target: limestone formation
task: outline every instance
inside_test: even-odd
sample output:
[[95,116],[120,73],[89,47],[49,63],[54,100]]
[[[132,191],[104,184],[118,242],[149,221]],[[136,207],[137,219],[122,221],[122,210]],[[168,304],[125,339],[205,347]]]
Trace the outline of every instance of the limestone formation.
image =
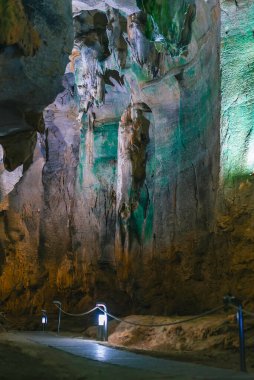
[[[14,170],[17,166],[28,162],[32,157],[35,144],[34,140],[37,132],[43,132],[42,112],[45,107],[52,102],[61,89],[62,76],[68,61],[68,53],[72,50],[73,40],[73,34],[71,18],[71,0],[35,1],[27,0],[21,1],[1,0],[0,5],[0,65],[1,73],[0,82],[2,90],[0,96],[0,141],[5,152],[4,164],[7,170]],[[18,139],[20,141],[19,148],[14,148]]]
[[[68,1],[39,2],[26,1],[18,2],[22,22],[13,35],[11,25],[6,23],[0,55],[2,91],[0,95],[1,125],[0,198],[0,246],[3,253],[0,262],[0,296],[5,310],[35,310],[50,306],[54,298],[60,298],[66,306],[81,310],[100,300],[106,301],[112,311],[116,309],[160,313],[186,313],[200,311],[218,305],[224,293],[231,292],[252,302],[254,294],[250,284],[253,278],[252,247],[253,195],[252,66],[254,1],[222,2],[222,16],[218,0],[173,0],[161,1],[73,0],[74,33],[73,37]],[[8,1],[8,12],[15,25],[18,15],[12,1]],[[43,107],[44,124],[40,118]],[[60,92],[61,81],[64,89]]]

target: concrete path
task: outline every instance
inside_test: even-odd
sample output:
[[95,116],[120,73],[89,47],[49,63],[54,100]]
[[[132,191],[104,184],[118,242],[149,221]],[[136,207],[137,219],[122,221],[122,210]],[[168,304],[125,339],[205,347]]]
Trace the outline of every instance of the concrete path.
[[145,355],[138,354],[112,348],[99,344],[98,342],[76,338],[70,338],[53,335],[52,333],[28,332],[24,333],[17,333],[34,342],[67,352],[74,355],[101,362],[120,366],[150,371],[159,374],[168,375],[167,379],[209,380],[207,379],[219,380],[234,379],[236,380],[253,379],[253,375],[243,373],[239,373],[229,370],[220,369],[194,364],[164,359],[156,358]]

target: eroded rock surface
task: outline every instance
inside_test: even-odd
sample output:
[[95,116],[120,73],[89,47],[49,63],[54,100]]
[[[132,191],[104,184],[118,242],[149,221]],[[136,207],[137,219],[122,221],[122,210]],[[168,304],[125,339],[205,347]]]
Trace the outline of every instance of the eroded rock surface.
[[[89,306],[99,299],[107,302],[112,308],[143,310],[159,313],[199,311],[217,305],[224,293],[237,291],[244,296],[251,292],[246,279],[239,280],[247,265],[252,264],[252,235],[250,227],[252,220],[252,208],[248,206],[252,198],[251,167],[244,181],[226,182],[232,173],[226,146],[239,132],[237,128],[231,132],[230,127],[237,106],[238,126],[245,110],[249,118],[239,146],[244,158],[248,147],[248,162],[251,162],[252,133],[251,124],[251,102],[245,99],[245,91],[232,101],[228,101],[228,92],[234,94],[229,79],[232,64],[236,72],[233,76],[241,82],[241,73],[247,73],[246,86],[251,101],[252,70],[237,57],[244,23],[249,21],[246,35],[247,57],[251,48],[251,34],[252,22],[249,18],[254,4],[224,2],[222,58],[222,146],[221,179],[219,184],[220,156],[220,6],[217,0],[176,1],[164,2],[163,17],[158,17],[159,1],[149,1],[138,8],[135,1],[96,1],[73,1],[75,28],[75,42],[63,82],[65,89],[44,112],[45,132],[38,120],[37,109],[32,103],[23,118],[23,133],[41,132],[41,138],[36,144],[34,162],[30,167],[32,147],[27,150],[28,154],[18,160],[12,158],[12,147],[5,165],[11,170],[24,163],[27,169],[23,178],[5,200],[4,210],[1,214],[2,231],[1,242],[4,257],[1,262],[2,274],[0,278],[2,297],[6,308],[20,308],[20,302],[29,309],[50,305],[53,298],[60,297],[67,305],[80,309]],[[249,249],[236,256],[232,243],[241,251],[242,235]],[[236,267],[237,278],[231,282],[231,274]],[[234,19],[235,29],[231,36],[230,25]],[[241,69],[239,73],[234,63],[236,58]],[[5,152],[11,146],[6,139]]]
[[254,272],[253,249],[254,240],[253,231],[254,216],[253,189],[254,154],[253,113],[254,96],[253,89],[253,56],[254,52],[253,37],[254,23],[253,19],[254,5],[253,1],[248,2],[240,1],[236,3],[222,0],[222,27],[221,31],[222,35],[221,63],[222,67],[222,99],[221,122],[221,159],[220,182],[220,214],[218,218],[218,245],[224,257],[220,259],[224,268],[223,283],[231,282],[228,286],[229,290],[237,294],[249,302],[253,302],[254,296],[251,284]]
[[24,168],[31,163],[36,140],[36,132],[43,132],[42,110],[54,100],[55,96],[61,91],[62,76],[68,61],[68,54],[71,50],[73,43],[71,4],[70,0],[39,1],[35,2],[28,0],[20,1],[7,0],[0,3],[0,16],[1,20],[0,31],[0,66],[1,74],[0,83],[2,90],[0,96],[0,112],[1,116],[0,127],[0,141],[4,150],[4,164],[7,170],[12,170],[24,163]]

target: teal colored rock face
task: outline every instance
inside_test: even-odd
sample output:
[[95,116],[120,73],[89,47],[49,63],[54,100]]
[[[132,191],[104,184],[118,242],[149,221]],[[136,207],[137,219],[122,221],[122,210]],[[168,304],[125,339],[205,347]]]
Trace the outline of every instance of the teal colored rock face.
[[80,145],[80,155],[78,173],[79,192],[85,191],[86,183],[89,182],[93,189],[98,191],[104,188],[108,188],[115,185],[116,177],[117,147],[117,143],[118,123],[113,123],[109,124],[104,124],[96,127],[91,130],[85,124],[81,132]]
[[116,219],[115,201],[116,197],[116,179],[118,132],[118,123],[116,122],[88,126],[85,122],[82,130],[81,135],[78,172],[76,181],[77,201],[77,215],[80,215],[77,224],[77,230],[79,231],[76,235],[77,245],[82,245],[85,240],[86,247],[89,247],[88,254],[92,261],[98,260],[103,263],[108,263],[113,261],[114,253],[114,234]]
[[104,182],[115,184],[117,153],[117,143],[118,123],[113,123],[111,124],[106,124],[99,127],[95,128],[94,133],[94,151],[93,174],[98,178],[102,186]]
[[83,183],[84,179],[84,174],[85,156],[85,151],[86,153],[85,146],[85,135],[84,130],[81,130],[80,139],[80,155],[78,169],[78,178],[79,190],[83,189],[82,188]]
[[[10,208],[20,212],[20,218],[8,211],[0,214],[0,233],[5,232],[0,245],[4,247],[4,257],[15,258],[8,267],[0,265],[0,273],[11,273],[10,277],[0,276],[1,299],[7,300],[8,311],[14,305],[19,309],[24,300],[31,304],[41,308],[42,302],[47,309],[52,303],[52,294],[57,294],[70,310],[85,310],[100,299],[123,313],[127,310],[165,314],[170,312],[187,313],[211,308],[221,300],[221,261],[215,257],[213,243],[219,163],[220,69],[219,58],[220,14],[217,0],[153,0],[142,1],[144,13],[135,11],[123,20],[112,10],[106,13],[108,24],[103,24],[109,40],[110,55],[102,62],[98,54],[101,50],[97,32],[86,33],[87,22],[82,25],[80,39],[68,68],[75,76],[75,91],[71,84],[46,113],[46,132],[44,147],[46,161],[39,190],[40,200],[31,208],[30,191],[37,191],[32,185],[27,189],[22,184],[10,202]],[[31,268],[38,268],[41,280],[32,282],[29,289]],[[27,290],[19,298],[15,297],[17,283]],[[160,55],[153,45],[162,43],[163,50]],[[126,305],[126,309],[119,308],[119,300]],[[65,99],[74,95],[70,105]],[[38,173],[37,167],[32,164],[33,173]],[[120,38],[121,34],[126,37],[125,45]],[[97,5],[105,2],[85,1]],[[79,122],[84,110],[83,125]]]
[[148,246],[151,242],[153,225],[153,191],[154,181],[152,177],[154,169],[154,138],[150,112],[144,112],[140,109],[150,109],[144,103],[141,105],[129,105],[122,117],[119,128],[118,141],[118,174],[117,189],[118,201],[117,205],[118,209],[117,241],[121,243],[117,246],[122,259],[126,264],[126,257],[135,255],[144,251],[144,246]]
[[196,14],[196,9],[195,0],[152,0],[139,0],[138,4],[141,9],[148,14],[145,35],[151,40],[156,42],[156,48],[160,51],[163,46],[174,56],[185,50],[191,39],[191,26]]
[[222,81],[222,99],[221,122],[221,180],[230,183],[237,179],[247,178],[254,172],[254,96],[254,39],[253,35],[254,25],[254,4],[252,0],[246,4],[242,1],[238,8],[233,4],[224,3],[222,15],[222,38],[221,53]]

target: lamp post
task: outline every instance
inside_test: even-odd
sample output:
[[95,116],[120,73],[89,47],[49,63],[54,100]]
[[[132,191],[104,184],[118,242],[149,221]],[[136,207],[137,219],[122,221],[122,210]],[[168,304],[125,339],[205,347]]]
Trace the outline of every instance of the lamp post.
[[58,335],[60,331],[61,317],[61,305],[62,305],[60,301],[54,300],[53,303],[54,304],[57,306],[58,310],[58,322],[57,333]]
[[239,332],[240,353],[240,367],[241,371],[246,372],[246,367],[245,350],[245,346],[244,327],[244,320],[243,316],[242,305],[240,301],[237,306],[238,306],[237,317]]
[[239,332],[239,339],[240,359],[240,370],[244,372],[246,372],[246,367],[245,346],[244,325],[244,319],[243,314],[242,305],[241,301],[237,298],[230,294],[225,296],[224,296],[223,300],[226,309],[231,304],[237,307],[237,314],[236,314]]
[[98,335],[101,340],[106,341],[108,340],[108,324],[107,309],[105,304],[101,303],[97,303],[96,306],[97,307],[101,308],[104,310],[104,314],[99,314],[98,317]]
[[40,310],[42,311],[42,315],[41,319],[42,325],[42,331],[44,332],[48,321],[47,318],[47,313],[45,309]]

